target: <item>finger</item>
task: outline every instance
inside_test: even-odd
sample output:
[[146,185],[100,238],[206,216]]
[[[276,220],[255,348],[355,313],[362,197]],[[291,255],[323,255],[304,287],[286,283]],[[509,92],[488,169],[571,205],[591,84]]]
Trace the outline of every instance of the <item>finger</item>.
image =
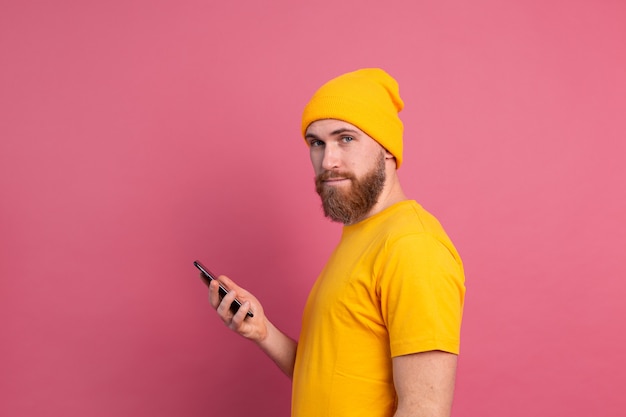
[[230,307],[236,297],[236,290],[231,290],[222,298],[217,309],[219,315],[224,319],[234,316],[232,315],[234,314],[230,311]]
[[218,282],[214,281],[212,281],[209,285],[209,301],[210,303],[213,308],[217,309],[220,304],[219,287],[219,286]]
[[249,298],[250,294],[248,291],[238,285],[232,280],[228,277],[224,275],[220,275],[218,278],[223,285],[226,289],[231,290],[231,289],[236,290],[239,295],[238,299],[242,301]]
[[243,334],[249,329],[249,325],[244,322],[247,318],[247,314],[250,309],[250,302],[245,302],[240,304],[239,302],[235,301],[228,306],[230,314],[230,320],[224,320],[225,324],[231,329]]
[[238,327],[243,323],[247,316],[247,313],[250,309],[251,305],[249,301],[248,301],[241,303],[241,306],[233,317],[232,320],[233,325],[237,326]]
[[237,290],[241,288],[232,280],[228,277],[224,275],[219,275],[218,280],[222,283],[225,288],[229,290],[233,289]]

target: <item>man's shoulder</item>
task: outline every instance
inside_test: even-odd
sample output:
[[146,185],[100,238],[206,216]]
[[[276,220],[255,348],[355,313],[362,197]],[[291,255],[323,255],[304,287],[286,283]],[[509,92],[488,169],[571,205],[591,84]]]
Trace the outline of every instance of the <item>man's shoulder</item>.
[[385,217],[384,221],[380,223],[378,231],[388,249],[398,245],[418,246],[429,245],[442,246],[447,248],[452,253],[456,254],[456,250],[450,238],[437,218],[416,201],[412,200],[407,200],[398,205]]
[[384,219],[380,224],[391,233],[397,233],[401,234],[410,233],[431,233],[438,234],[444,231],[442,226],[436,217],[414,200],[406,200],[391,207],[386,211]]

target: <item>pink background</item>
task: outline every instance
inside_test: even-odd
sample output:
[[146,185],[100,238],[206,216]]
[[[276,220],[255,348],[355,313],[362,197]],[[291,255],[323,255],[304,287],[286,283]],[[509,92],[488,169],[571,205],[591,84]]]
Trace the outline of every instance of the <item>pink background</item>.
[[626,262],[626,4],[621,0],[506,1],[238,1],[3,1],[0,7],[0,328],[0,416],[287,416],[289,411],[290,382],[251,344],[230,333],[209,309],[206,292],[191,261],[197,259],[240,282],[262,299],[268,314],[281,328],[296,337],[307,292],[339,236],[340,227],[322,218],[305,147],[299,135],[300,111],[314,90],[330,77],[362,67],[381,66],[398,78],[405,103],[406,155],[400,174],[406,191],[441,219],[465,260],[468,290],[454,416],[619,416],[626,409],[625,324]]

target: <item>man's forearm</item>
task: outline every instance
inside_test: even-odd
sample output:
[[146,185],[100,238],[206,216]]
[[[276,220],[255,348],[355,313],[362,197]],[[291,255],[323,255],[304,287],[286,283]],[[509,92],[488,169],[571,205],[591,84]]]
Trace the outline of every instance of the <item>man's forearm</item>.
[[271,323],[272,322],[267,321],[267,335],[264,340],[258,341],[256,343],[276,364],[282,372],[290,378],[293,378],[293,373],[297,346],[297,342],[282,332]]

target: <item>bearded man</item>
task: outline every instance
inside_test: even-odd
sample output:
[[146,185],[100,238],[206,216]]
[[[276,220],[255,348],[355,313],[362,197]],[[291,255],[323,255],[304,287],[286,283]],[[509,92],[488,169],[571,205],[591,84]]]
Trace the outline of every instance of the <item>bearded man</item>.
[[[465,288],[462,262],[454,246],[438,221],[415,201],[407,198],[402,189],[397,172],[403,161],[403,125],[398,115],[403,107],[397,82],[382,69],[368,68],[344,74],[325,83],[306,105],[302,120],[302,134],[308,147],[315,175],[316,190],[321,198],[324,215],[343,224],[342,238],[312,288],[303,314],[301,336],[297,342],[277,329],[265,315],[261,303],[251,294],[223,275],[219,280],[231,291],[221,300],[216,281],[210,285],[209,300],[222,320],[233,330],[256,343],[293,381],[292,398],[292,417],[356,417],[449,416],[452,404]],[[229,308],[236,296],[243,306],[234,314]],[[245,317],[249,310],[254,311],[254,317]]]

